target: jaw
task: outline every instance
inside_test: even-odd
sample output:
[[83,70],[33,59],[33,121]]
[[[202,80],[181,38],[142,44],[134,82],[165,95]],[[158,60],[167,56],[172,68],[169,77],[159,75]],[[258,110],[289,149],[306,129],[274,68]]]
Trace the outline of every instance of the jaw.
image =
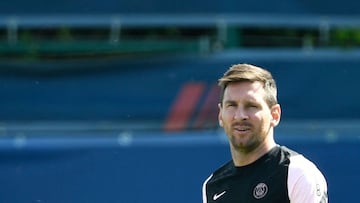
[[274,147],[276,145],[275,141],[264,141],[266,140],[261,141],[257,140],[259,141],[247,142],[247,146],[244,142],[232,143],[234,142],[230,143],[230,149],[233,161],[236,167],[237,166],[244,166],[249,164],[255,161],[261,157]]
[[246,132],[248,133],[238,133],[234,134],[230,137],[230,141],[233,149],[237,151],[246,152],[251,151],[254,147],[255,149],[254,145],[257,145],[257,141],[253,139],[253,138],[250,133]]

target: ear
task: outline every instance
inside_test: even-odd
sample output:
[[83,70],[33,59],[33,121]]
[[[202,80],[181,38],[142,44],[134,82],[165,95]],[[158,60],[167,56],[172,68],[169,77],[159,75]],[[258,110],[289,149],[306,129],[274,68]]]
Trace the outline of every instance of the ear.
[[271,123],[272,127],[276,127],[279,124],[281,116],[281,108],[279,104],[274,105],[271,109],[271,113],[272,117]]
[[219,110],[218,117],[218,121],[220,126],[223,127],[223,122],[221,112],[222,114],[222,106],[220,102],[218,105]]

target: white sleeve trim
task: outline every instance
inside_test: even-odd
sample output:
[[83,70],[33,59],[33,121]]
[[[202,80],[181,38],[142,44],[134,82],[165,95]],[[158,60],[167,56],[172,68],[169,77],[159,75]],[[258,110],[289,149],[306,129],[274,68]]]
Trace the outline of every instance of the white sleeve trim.
[[288,192],[289,198],[291,203],[328,203],[327,194],[327,184],[325,179],[323,175],[317,167],[310,161],[301,155],[291,156],[290,159],[287,184],[288,182]]
[[206,189],[206,185],[211,178],[212,178],[213,174],[211,174],[205,181],[203,184],[202,189],[202,195],[203,203],[207,203],[207,198]]

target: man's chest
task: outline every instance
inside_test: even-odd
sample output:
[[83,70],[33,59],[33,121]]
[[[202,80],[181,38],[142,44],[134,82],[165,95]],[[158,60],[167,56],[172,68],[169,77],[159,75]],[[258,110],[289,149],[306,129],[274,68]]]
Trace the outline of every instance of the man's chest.
[[253,203],[251,202],[258,203],[264,202],[269,203],[273,202],[276,203],[288,203],[287,180],[287,175],[285,171],[279,171],[275,173],[269,173],[261,175],[256,175],[231,176],[209,183],[208,188],[208,193],[207,195],[208,203]]

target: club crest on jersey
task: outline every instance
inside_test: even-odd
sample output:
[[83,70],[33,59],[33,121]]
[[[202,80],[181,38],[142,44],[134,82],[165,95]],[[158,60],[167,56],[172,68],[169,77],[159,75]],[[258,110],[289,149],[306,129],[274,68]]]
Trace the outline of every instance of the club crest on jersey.
[[253,195],[256,199],[260,199],[264,197],[267,194],[268,190],[268,186],[264,183],[260,183],[256,185],[253,191]]

